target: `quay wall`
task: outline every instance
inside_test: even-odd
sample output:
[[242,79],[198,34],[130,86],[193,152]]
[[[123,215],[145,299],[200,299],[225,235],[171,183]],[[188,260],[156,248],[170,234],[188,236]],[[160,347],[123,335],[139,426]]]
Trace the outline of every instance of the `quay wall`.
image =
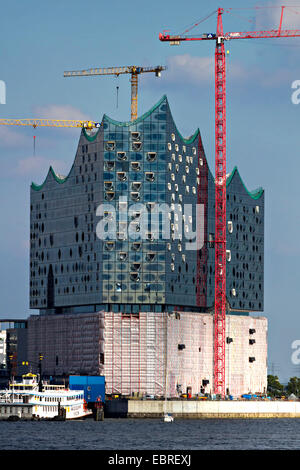
[[171,413],[174,418],[255,418],[300,418],[300,401],[206,401],[188,401],[176,400],[167,402],[155,400],[128,400],[128,409],[127,418],[157,418],[163,416],[164,412]]

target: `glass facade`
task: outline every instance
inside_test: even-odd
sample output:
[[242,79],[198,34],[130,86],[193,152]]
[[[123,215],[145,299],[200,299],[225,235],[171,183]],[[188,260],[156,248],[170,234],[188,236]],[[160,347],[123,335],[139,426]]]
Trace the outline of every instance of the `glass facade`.
[[[79,309],[96,309],[102,305],[107,310],[129,312],[171,310],[175,308],[204,311],[211,308],[214,302],[214,180],[208,167],[199,130],[190,139],[184,139],[178,131],[172,117],[167,99],[165,95],[151,110],[133,122],[116,122],[105,115],[100,129],[92,135],[82,130],[74,163],[67,177],[58,176],[51,167],[44,183],[40,187],[32,183],[31,194],[30,307],[41,309],[41,313],[74,312]],[[232,309],[248,311],[262,311],[263,307],[264,194],[262,190],[250,194],[245,187],[238,172],[235,168],[227,179],[227,298]]]

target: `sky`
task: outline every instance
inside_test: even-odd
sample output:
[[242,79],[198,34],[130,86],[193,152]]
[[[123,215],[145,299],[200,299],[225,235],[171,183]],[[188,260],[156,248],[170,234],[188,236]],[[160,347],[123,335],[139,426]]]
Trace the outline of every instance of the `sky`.
[[[91,3],[74,0],[17,0],[8,3],[0,0],[1,9],[0,46],[0,81],[6,85],[5,105],[0,95],[0,118],[21,118],[90,119],[101,121],[103,114],[120,121],[130,121],[130,75],[98,77],[63,78],[63,71],[97,67],[166,65],[167,69],[159,79],[149,73],[139,76],[138,115],[144,114],[166,93],[176,125],[181,134],[187,137],[200,129],[210,169],[214,172],[214,41],[194,41],[171,47],[158,39],[158,34],[166,29],[175,34],[182,33],[199,22],[188,34],[216,32],[216,14],[200,22],[219,7],[224,8],[223,21],[224,31],[247,31],[278,28],[282,3],[294,8],[285,9],[283,28],[300,28],[300,1],[240,1],[168,0],[146,2],[142,0],[95,0]],[[287,382],[290,376],[300,375],[297,350],[293,349],[300,337],[300,245],[298,237],[300,232],[299,204],[300,200],[300,151],[299,147],[300,99],[292,100],[292,84],[300,78],[300,38],[282,39],[254,39],[226,42],[227,112],[227,172],[236,165],[249,191],[261,186],[265,189],[265,307],[263,314],[268,320],[268,372],[279,376],[281,382]],[[0,266],[0,318],[26,318],[35,311],[29,310],[29,202],[31,182],[42,183],[51,164],[58,173],[68,174],[76,152],[80,131],[75,129],[16,127],[0,126],[0,193],[1,197]]]

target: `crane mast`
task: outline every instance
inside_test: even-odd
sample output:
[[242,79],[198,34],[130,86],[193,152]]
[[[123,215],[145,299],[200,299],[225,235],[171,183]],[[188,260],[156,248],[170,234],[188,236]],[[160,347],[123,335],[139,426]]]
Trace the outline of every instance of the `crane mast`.
[[284,9],[288,6],[282,6],[278,29],[244,32],[223,32],[222,17],[224,8],[217,8],[217,33],[206,33],[199,36],[171,35],[164,32],[159,34],[160,41],[169,41],[171,45],[178,45],[183,41],[214,40],[216,44],[215,53],[215,301],[214,324],[214,393],[219,394],[224,398],[225,392],[225,337],[226,303],[226,64],[224,43],[226,40],[295,37],[300,37],[300,30],[294,29],[282,29]]
[[217,33],[217,37],[215,53],[215,305],[214,328],[214,391],[224,397],[225,391],[225,330],[226,308],[226,82],[225,53],[222,20],[222,12],[220,8],[218,14]]

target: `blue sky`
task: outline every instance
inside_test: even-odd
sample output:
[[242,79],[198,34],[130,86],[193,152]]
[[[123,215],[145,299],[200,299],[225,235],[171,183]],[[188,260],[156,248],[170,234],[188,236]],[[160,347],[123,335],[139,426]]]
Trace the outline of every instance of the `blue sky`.
[[[218,8],[239,8],[241,3],[236,0],[226,3],[193,0],[111,1],[96,0],[91,4],[76,0],[26,1],[16,0],[1,7],[0,50],[0,80],[5,81],[7,90],[6,105],[0,104],[0,118],[48,117],[57,118],[89,118],[100,121],[104,113],[117,120],[130,120],[130,83],[128,74],[118,77],[63,78],[63,71],[94,67],[167,65],[168,69],[159,80],[151,73],[139,77],[139,115],[145,112],[166,93],[178,129],[185,136],[190,136],[199,126],[210,166],[214,172],[214,91],[213,70],[214,42],[182,43],[180,47],[172,47],[158,40],[158,34],[164,30],[180,33]],[[283,382],[300,371],[291,361],[291,343],[300,338],[300,296],[299,281],[300,251],[298,237],[300,229],[299,209],[300,193],[299,177],[300,173],[299,137],[300,105],[291,103],[292,81],[300,79],[299,49],[300,38],[232,41],[227,45],[227,168],[230,172],[236,164],[249,190],[262,186],[265,190],[265,315],[269,322],[269,358],[270,372],[277,373]],[[0,175],[1,213],[0,252],[1,258],[0,317],[23,318],[31,314],[28,307],[29,261],[29,189],[31,181],[42,183],[51,163],[58,172],[67,174],[72,164],[79,136],[79,130],[9,127],[0,126],[0,155],[2,169]],[[257,2],[243,1],[243,8],[223,15],[224,31],[243,31],[278,27],[280,8],[251,9]],[[215,32],[217,19],[215,15],[195,29],[193,33]],[[300,27],[300,8],[284,22],[284,27]],[[274,7],[285,3],[260,1],[259,5]],[[36,152],[33,156],[33,135],[36,135]],[[300,2],[291,1],[285,4],[300,7]],[[116,95],[117,85],[119,89],[118,109]]]

